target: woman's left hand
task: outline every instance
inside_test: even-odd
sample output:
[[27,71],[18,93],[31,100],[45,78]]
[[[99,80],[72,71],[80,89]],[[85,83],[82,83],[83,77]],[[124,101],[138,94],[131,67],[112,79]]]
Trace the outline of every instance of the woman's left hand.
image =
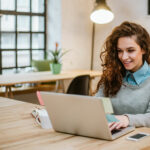
[[115,129],[118,129],[127,127],[129,124],[129,120],[127,116],[123,115],[115,115],[115,117],[120,121],[116,122],[113,122],[109,124],[109,127],[111,131]]

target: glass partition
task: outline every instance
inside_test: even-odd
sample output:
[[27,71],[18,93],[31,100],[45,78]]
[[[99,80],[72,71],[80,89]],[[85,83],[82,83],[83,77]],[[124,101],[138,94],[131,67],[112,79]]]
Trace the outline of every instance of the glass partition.
[[2,33],[1,36],[1,48],[4,49],[15,49],[15,34],[13,33]]
[[33,34],[32,35],[32,48],[35,49],[43,49],[44,47],[44,34],[40,34],[37,33]]
[[20,49],[29,49],[30,47],[30,34],[26,33],[21,33],[20,35],[20,32],[17,36],[17,41],[18,39],[17,44],[17,48]]
[[11,15],[2,15],[1,18],[1,31],[15,31],[15,16]]
[[32,0],[32,12],[35,13],[43,13],[44,11],[44,0]]
[[32,19],[32,31],[35,32],[40,32],[38,31],[43,32],[44,30],[44,17],[40,16],[33,16]]
[[17,0],[17,11],[22,12],[30,12],[30,0]]
[[32,51],[32,56],[33,60],[40,60],[44,59],[44,51],[40,50],[36,50]]
[[15,57],[15,52],[13,51],[3,51],[2,54],[2,67],[15,67],[15,62],[16,64]]
[[18,17],[17,15],[17,31],[30,31],[30,16],[19,15]]
[[31,67],[31,64],[33,59],[37,59],[37,60],[46,58],[46,27],[45,29],[46,23],[46,10],[45,6],[46,0],[0,0],[0,15],[1,13],[0,20],[0,74],[4,73],[17,72],[20,70]]
[[18,67],[29,66],[30,64],[30,51],[26,51],[28,50],[24,51],[26,50],[21,50],[17,52],[17,57],[18,61],[17,59],[18,63]]
[[1,0],[0,2],[1,10],[15,10],[15,0]]

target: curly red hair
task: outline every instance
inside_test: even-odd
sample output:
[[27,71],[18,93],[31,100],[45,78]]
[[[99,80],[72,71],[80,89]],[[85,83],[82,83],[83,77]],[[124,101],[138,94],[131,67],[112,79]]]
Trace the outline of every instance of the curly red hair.
[[129,22],[125,21],[127,22],[124,22],[120,25],[114,28],[111,34],[109,35],[104,43],[103,47],[104,51],[100,54],[100,58],[102,62],[103,72],[100,80],[98,83],[97,88],[97,92],[101,86],[102,88],[103,86],[103,92],[105,96],[109,96],[110,97],[115,96],[120,89],[122,84],[123,78],[124,76],[125,78],[126,71],[124,67],[120,61],[118,57],[117,47],[118,39],[121,37],[130,37],[134,36],[136,37],[135,40],[138,45],[145,51],[145,54],[143,56],[143,61],[145,61],[146,60],[149,65],[150,63],[150,37],[147,31],[140,25],[135,23]]

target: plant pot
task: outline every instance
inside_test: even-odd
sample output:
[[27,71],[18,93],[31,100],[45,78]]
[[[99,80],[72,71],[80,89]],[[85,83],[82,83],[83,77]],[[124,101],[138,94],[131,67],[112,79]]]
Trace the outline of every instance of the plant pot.
[[61,72],[61,68],[62,64],[58,64],[50,63],[50,67],[52,72],[52,74],[59,74]]

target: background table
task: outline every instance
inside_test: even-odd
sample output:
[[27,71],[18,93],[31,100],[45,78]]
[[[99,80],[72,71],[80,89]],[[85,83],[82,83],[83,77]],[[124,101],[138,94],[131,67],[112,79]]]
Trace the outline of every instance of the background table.
[[5,98],[1,98],[0,96],[0,150],[149,150],[150,148],[150,137],[147,137],[137,142],[126,140],[126,136],[132,135],[139,132],[143,132],[150,133],[150,128],[140,128],[114,141],[109,141],[103,140],[72,135],[60,133],[53,131],[53,129],[43,129],[38,125],[36,124],[35,120],[32,116],[31,113],[35,106],[36,107],[42,107],[37,105],[31,104],[24,102],[16,101],[11,99]]
[[91,85],[92,79],[96,77],[100,77],[101,76],[101,72],[100,71],[88,70],[73,70],[69,71],[63,71],[59,74],[55,75],[53,75],[50,71],[40,72],[22,73],[9,75],[5,74],[6,75],[0,75],[0,86],[5,86],[6,88],[5,95],[7,98],[10,94],[11,99],[13,96],[12,92],[11,87],[17,84],[34,83],[38,83],[56,81],[61,81],[69,79],[72,79],[80,75],[90,75],[90,93],[92,93],[92,89]]

